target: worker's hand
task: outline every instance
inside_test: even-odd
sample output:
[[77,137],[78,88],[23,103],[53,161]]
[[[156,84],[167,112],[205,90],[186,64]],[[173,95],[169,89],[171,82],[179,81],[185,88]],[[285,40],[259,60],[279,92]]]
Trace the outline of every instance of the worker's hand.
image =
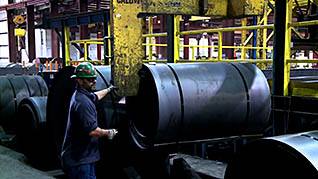
[[107,138],[111,140],[112,139],[117,135],[118,131],[115,129],[109,129],[108,132]]
[[111,85],[107,88],[108,92],[109,92],[113,90],[118,89],[118,87]]

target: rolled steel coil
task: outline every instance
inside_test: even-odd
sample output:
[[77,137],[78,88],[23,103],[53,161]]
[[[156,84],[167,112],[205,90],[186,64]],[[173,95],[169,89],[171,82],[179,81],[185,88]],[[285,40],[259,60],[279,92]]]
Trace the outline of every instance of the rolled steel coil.
[[47,96],[42,96],[40,97],[29,97],[22,100],[19,105],[17,115],[17,134],[18,148],[20,152],[24,154],[28,158],[30,162],[40,168],[45,169],[57,168],[60,164],[59,159],[55,155],[51,155],[54,153],[54,147],[49,140],[49,136],[48,127],[46,121]]
[[148,148],[156,144],[173,143],[183,141],[190,141],[237,135],[262,133],[268,120],[270,112],[270,92],[266,79],[261,71],[254,64],[228,63],[216,63],[202,64],[197,63],[193,64],[168,64],[144,65],[140,73],[140,88],[136,97],[127,98],[127,108],[129,109],[132,120],[130,128],[131,134],[136,144],[143,149]]
[[14,117],[20,103],[24,98],[35,96],[47,96],[48,92],[48,89],[44,80],[39,76],[18,76],[9,75],[5,76],[0,76],[0,88],[1,92],[0,97],[0,123],[4,128],[8,128],[12,129],[14,125]]
[[318,131],[311,131],[308,132],[271,137],[261,139],[248,143],[235,160],[229,164],[224,177],[228,179],[241,178],[318,178]]
[[38,69],[36,68],[34,64],[27,63],[25,67],[24,68],[22,64],[8,63],[0,63],[0,75],[6,75],[10,74],[19,75],[25,74],[23,75],[34,75],[38,73]]

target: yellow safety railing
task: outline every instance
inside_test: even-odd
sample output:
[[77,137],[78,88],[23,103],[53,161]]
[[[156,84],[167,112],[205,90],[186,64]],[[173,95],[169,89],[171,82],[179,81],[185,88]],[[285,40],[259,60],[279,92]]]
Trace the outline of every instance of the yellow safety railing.
[[[101,45],[105,46],[105,39],[101,38],[93,39],[75,40],[70,41],[70,29],[69,27],[65,27],[64,29],[65,41],[65,60],[66,66],[70,66],[71,64],[83,62],[88,62],[101,64],[103,65],[104,64],[104,60],[87,60],[89,59],[88,54],[88,46],[92,44]],[[83,44],[84,46],[84,60],[71,60],[70,55],[70,45],[73,44]],[[110,57],[111,55],[111,38],[107,38],[108,47],[108,53]],[[108,28],[108,34],[110,34],[110,25],[109,23],[107,24]],[[110,58],[109,61],[111,60]]]
[[[246,26],[238,27],[229,27],[225,28],[207,29],[200,30],[184,31],[180,32],[177,28],[175,31],[176,38],[178,38],[179,39],[181,35],[193,35],[207,33],[218,33],[218,46],[213,46],[191,45],[180,45],[179,40],[175,41],[175,52],[178,52],[181,47],[185,47],[192,48],[192,59],[194,59],[195,58],[194,51],[195,48],[207,48],[218,49],[218,55],[217,60],[213,58],[209,58],[206,60],[192,60],[188,59],[184,60],[180,60],[178,56],[180,54],[176,53],[175,53],[175,57],[174,62],[222,62],[220,61],[229,62],[236,61],[242,62],[265,63],[271,63],[271,61],[265,58],[263,60],[259,60],[245,59],[242,53],[241,60],[231,60],[227,59],[227,60],[222,59],[222,49],[228,48],[245,50],[247,49],[251,49],[264,50],[273,49],[273,47],[250,47],[245,44],[241,46],[223,46],[222,43],[223,32],[240,31],[254,30],[261,29],[270,29],[268,28],[274,29],[274,24],[271,24],[267,25]],[[167,33],[157,33],[155,34],[144,34],[143,36],[144,38],[161,37],[167,36]],[[142,44],[149,47],[158,46],[167,46],[167,44]],[[147,62],[156,61],[151,59],[151,53],[149,56],[149,60],[144,60],[144,62]],[[273,35],[273,33],[270,35],[266,39],[264,44],[269,41],[269,40]],[[247,40],[251,40],[250,36]]]
[[[273,29],[275,24],[267,24],[267,18],[270,13],[272,13],[272,10],[266,6],[264,15],[262,19],[258,18],[258,25],[250,26],[246,26],[246,19],[242,19],[242,27],[231,27],[211,29],[207,29],[186,31],[180,31],[180,20],[181,16],[175,15],[175,24],[174,39],[175,37],[174,46],[174,53],[175,51],[174,61],[175,63],[182,62],[180,63],[189,62],[239,62],[262,63],[272,63],[272,59],[266,59],[266,50],[273,50],[273,47],[267,47],[267,44],[274,35],[274,31],[267,35],[267,29]],[[180,45],[180,35],[196,35],[204,33],[218,33],[218,46],[187,45]],[[206,48],[217,49],[218,53],[217,58],[208,58],[204,60],[196,60],[186,59],[180,60],[179,56],[179,52],[180,48],[192,48],[192,59],[195,59],[195,48]],[[232,32],[235,31],[242,31],[242,46],[223,46],[222,41],[223,36],[223,32]],[[258,47],[253,47],[247,46],[248,42],[252,39],[253,35],[253,31],[246,39],[246,31],[250,31],[252,30],[263,30],[262,38],[263,38],[262,44],[258,42]],[[230,49],[241,49],[241,59],[222,59],[222,49]],[[318,25],[318,20],[313,20],[311,21],[289,23],[287,27],[291,29],[296,33],[297,37],[302,35],[294,28],[296,27],[301,27],[305,26]],[[262,56],[258,55],[258,59],[245,59],[245,54],[247,49],[263,50]],[[159,37],[163,37],[167,36],[167,33],[152,33],[152,19],[149,23],[149,34],[144,34],[143,37],[146,38]],[[286,58],[286,63],[318,63],[318,60],[314,59],[303,60]],[[150,48],[149,52],[152,52],[152,47],[157,46],[163,47],[168,45],[166,44],[155,44],[150,43],[146,44],[142,44]],[[152,55],[153,54],[149,53],[149,59],[144,60],[144,62],[166,62],[166,60],[157,61],[152,59]]]

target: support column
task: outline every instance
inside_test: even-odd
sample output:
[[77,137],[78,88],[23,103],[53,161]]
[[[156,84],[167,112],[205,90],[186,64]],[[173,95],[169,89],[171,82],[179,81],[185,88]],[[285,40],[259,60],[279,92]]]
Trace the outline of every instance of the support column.
[[7,10],[7,16],[8,34],[8,38],[9,56],[9,61],[15,63],[19,62],[18,61],[17,56],[17,48],[16,37],[14,35],[14,30],[15,26],[13,22],[13,10]]
[[28,44],[28,48],[29,62],[31,62],[36,58],[35,43],[35,33],[34,16],[34,7],[33,5],[31,6],[27,6],[27,32]]
[[[58,36],[54,28],[53,30],[52,28],[51,33],[51,56],[54,58],[59,57],[59,50],[60,46]],[[54,1],[52,1],[51,4],[51,15],[54,17],[58,15],[58,6],[56,2]]]
[[[224,32],[223,35],[223,45],[226,46],[233,46],[234,44],[234,32]],[[228,48],[230,49],[224,49],[224,50],[226,57],[226,58],[233,59],[234,57],[234,49]],[[234,19],[229,19],[231,20],[225,20],[223,21],[224,25],[224,27],[234,27]]]
[[[288,96],[288,87],[290,75],[290,66],[286,60],[290,58],[291,38],[291,28],[289,28],[289,24],[292,20],[292,0],[281,0],[275,2],[275,7],[274,38],[274,43],[273,66],[273,87],[272,91],[273,97],[273,107],[274,111],[273,116],[273,135],[279,135],[287,133],[287,123],[288,119],[287,114],[278,112],[280,111],[275,111],[275,109],[279,109],[282,104],[284,99],[280,96]],[[279,11],[279,15],[275,14]]]
[[[188,31],[189,29],[190,24],[189,19],[189,17],[187,16],[185,16],[184,21],[184,31]],[[184,59],[189,59],[189,47],[184,47]],[[188,35],[184,35],[184,45],[189,45],[189,39]]]
[[276,2],[275,7],[275,13],[279,11],[280,15],[275,15],[274,29],[274,35],[273,68],[273,95],[281,95],[288,96],[289,70],[288,66],[286,59],[290,58],[290,29],[288,29],[288,22],[291,21],[291,17],[292,13],[290,11],[289,14],[287,9],[289,5],[291,0],[282,0]]
[[[80,27],[79,34],[80,32],[80,37],[81,41],[83,39],[88,39],[89,37],[88,30],[88,26],[86,25],[81,25]],[[88,10],[88,1],[86,0],[78,0],[79,8],[80,12],[87,12]],[[82,50],[84,47],[84,46],[82,43],[81,46]],[[80,54],[80,57],[83,57],[83,54]]]
[[173,63],[174,61],[174,30],[175,32],[174,25],[174,15],[167,15],[167,25],[168,23],[167,28],[168,39],[167,56],[167,62],[169,63]]

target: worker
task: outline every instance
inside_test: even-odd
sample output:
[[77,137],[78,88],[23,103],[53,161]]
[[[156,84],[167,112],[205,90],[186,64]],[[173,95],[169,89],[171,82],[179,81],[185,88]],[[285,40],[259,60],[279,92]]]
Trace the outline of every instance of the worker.
[[91,63],[85,62],[80,64],[79,64],[75,70],[75,75],[71,76],[71,78],[76,78],[77,88],[72,97],[70,103],[67,125],[61,154],[62,166],[69,178],[73,179],[91,179],[96,178],[95,175],[94,165],[100,158],[98,142],[98,138],[105,137],[112,140],[118,131],[115,129],[102,129],[98,127],[97,118],[97,113],[95,104],[110,92],[114,88],[112,85],[106,89],[97,92],[93,92],[96,82],[96,72],[94,67]]

